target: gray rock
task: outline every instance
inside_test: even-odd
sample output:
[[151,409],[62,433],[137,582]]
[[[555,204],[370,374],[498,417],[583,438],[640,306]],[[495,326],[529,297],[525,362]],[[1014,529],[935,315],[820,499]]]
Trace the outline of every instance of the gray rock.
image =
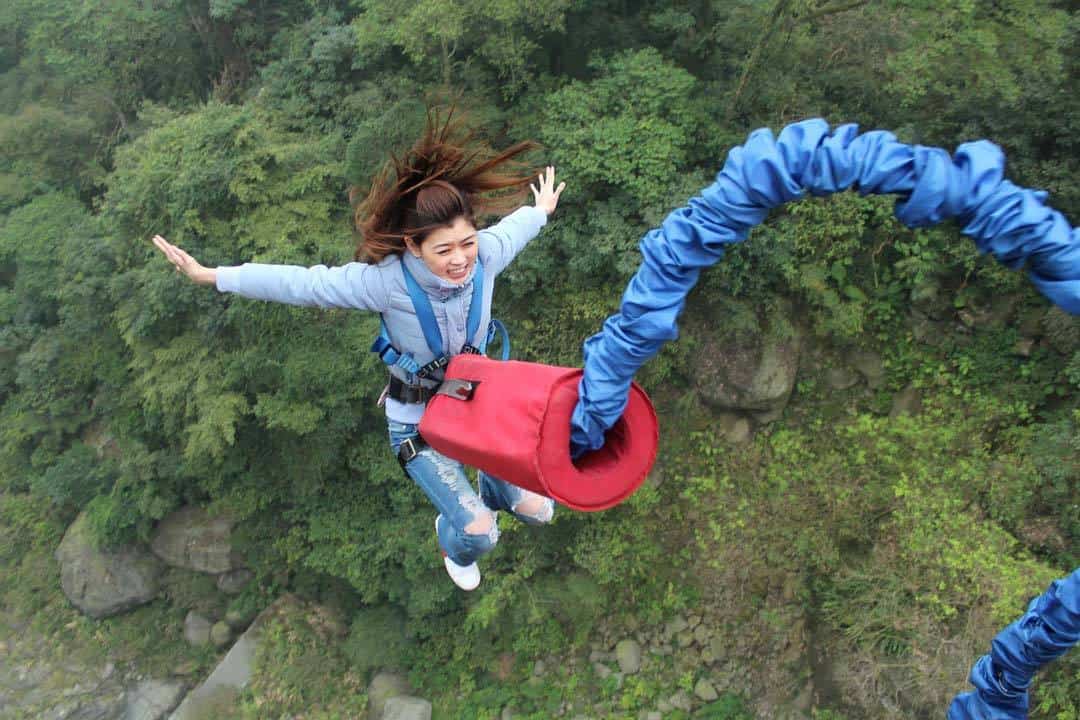
[[232,628],[226,623],[220,620],[210,628],[209,635],[209,641],[217,648],[223,648],[231,642],[232,638]]
[[397,696],[386,701],[383,712],[381,716],[382,720],[431,720],[432,712],[432,706],[429,701],[419,698],[408,696]]
[[184,636],[186,641],[193,646],[201,646],[209,644],[211,639],[211,625],[210,621],[193,611],[189,611],[184,622]]
[[828,368],[825,373],[825,380],[828,387],[833,390],[840,391],[846,390],[852,387],[858,383],[860,379],[859,373],[845,365],[839,365]]
[[203,508],[188,506],[171,514],[160,522],[150,546],[156,556],[170,565],[213,574],[225,573],[237,567],[232,551],[230,537],[233,523],[231,519],[222,517],[210,517]]
[[254,574],[249,570],[245,568],[242,568],[223,573],[217,577],[217,588],[224,593],[234,595],[240,593],[247,584],[254,578]]
[[64,711],[59,708],[53,708],[60,711],[56,717],[65,720],[112,720],[123,717],[126,707],[126,697],[124,692],[118,692],[106,697],[99,696],[85,701],[80,701],[72,710]]
[[685,618],[678,616],[666,623],[663,636],[665,640],[670,640],[679,633],[687,628],[688,624]]
[[718,699],[719,695],[711,682],[704,678],[699,678],[694,688],[694,694],[701,700],[705,702],[711,702]]
[[711,635],[707,625],[698,625],[694,631],[694,638],[697,644],[703,646],[710,640]]
[[513,720],[514,716],[514,712],[510,706],[505,706],[502,710],[500,716],[500,720]]
[[128,690],[126,701],[127,705],[124,720],[161,720],[180,703],[186,688],[185,682],[175,680],[145,680]]
[[615,656],[621,672],[628,675],[637,673],[641,669],[642,655],[642,649],[639,643],[634,640],[629,639],[625,639],[617,643],[615,650]]
[[920,413],[922,409],[921,393],[919,389],[912,386],[908,386],[899,392],[894,398],[892,407],[888,416],[893,418],[903,415],[916,415]]
[[99,550],[92,545],[85,515],[81,514],[68,529],[55,554],[60,565],[62,590],[71,603],[83,613],[93,618],[102,618],[123,612],[153,600],[159,592],[159,581],[163,568],[160,562],[144,549],[137,546],[127,546],[111,550]]
[[852,353],[850,359],[851,363],[855,370],[864,378],[871,389],[878,389],[882,384],[885,376],[884,363],[880,355],[871,351],[859,351]]
[[546,665],[543,660],[537,660],[534,665],[532,672],[533,676],[539,677],[544,675],[546,671]]
[[695,357],[693,377],[698,394],[709,405],[719,409],[734,409],[764,413],[776,412],[786,406],[794,385],[802,344],[802,332],[790,324],[791,309],[787,307],[780,315],[774,316],[764,323],[759,332],[743,336],[727,337],[705,330],[702,334],[702,347]]
[[1020,338],[1014,345],[1012,349],[1012,354],[1021,357],[1027,358],[1031,356],[1034,348],[1035,342],[1032,338]]
[[608,666],[601,662],[593,662],[594,673],[601,679],[605,679],[612,674],[612,670]]
[[736,413],[722,412],[717,415],[716,420],[716,425],[721,433],[727,441],[733,444],[741,444],[750,440],[751,436],[751,426],[749,421],[744,417]]
[[410,691],[409,683],[404,677],[396,673],[383,671],[376,674],[370,682],[368,690],[369,716],[373,718],[381,717],[387,701],[399,696],[407,696]]
[[224,620],[229,626],[235,630],[241,630],[248,626],[252,619],[250,614],[234,609],[229,609],[225,615]]
[[669,702],[672,707],[682,710],[686,712],[690,712],[693,705],[691,697],[685,690],[681,689],[669,698]]

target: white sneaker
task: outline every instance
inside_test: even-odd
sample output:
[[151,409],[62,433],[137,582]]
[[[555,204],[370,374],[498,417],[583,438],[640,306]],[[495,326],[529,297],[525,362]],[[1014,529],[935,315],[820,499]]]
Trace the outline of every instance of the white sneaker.
[[[454,583],[461,589],[465,591],[471,591],[477,588],[480,582],[481,578],[477,563],[474,562],[466,566],[459,565],[452,560],[446,555],[445,551],[441,551],[446,569],[448,574]],[[437,515],[435,522],[436,535],[438,538],[438,522],[442,515]]]
[[477,588],[480,583],[481,577],[477,563],[474,562],[466,566],[459,565],[444,555],[444,564],[450,577],[457,586],[465,591],[471,591]]

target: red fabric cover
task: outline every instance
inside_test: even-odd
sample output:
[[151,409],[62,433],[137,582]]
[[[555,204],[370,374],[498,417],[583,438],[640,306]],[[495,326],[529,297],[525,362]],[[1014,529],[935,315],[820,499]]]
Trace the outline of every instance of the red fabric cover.
[[626,499],[640,486],[654,463],[658,442],[658,423],[649,398],[635,382],[632,387],[625,413],[607,433],[604,447],[572,462],[569,455],[570,419],[577,401],[582,370],[517,361],[495,361],[482,356],[464,354],[452,358],[445,377],[478,382],[472,399],[465,401],[440,395],[429,402],[419,427],[420,434],[435,449],[449,457],[578,510],[595,511],[607,509]]

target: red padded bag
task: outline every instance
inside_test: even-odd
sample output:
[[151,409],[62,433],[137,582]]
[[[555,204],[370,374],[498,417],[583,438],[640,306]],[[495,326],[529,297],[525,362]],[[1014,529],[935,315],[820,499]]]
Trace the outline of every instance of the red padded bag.
[[442,454],[523,488],[548,496],[567,506],[582,511],[598,511],[612,507],[630,496],[643,482],[654,462],[658,445],[658,424],[652,404],[644,391],[634,382],[623,417],[606,433],[605,445],[573,462],[570,457],[570,419],[576,405],[582,370],[517,361],[495,361],[479,355],[465,354],[454,356],[446,369],[445,391],[452,393],[461,387],[461,394],[440,394],[429,402],[418,429],[425,441]]

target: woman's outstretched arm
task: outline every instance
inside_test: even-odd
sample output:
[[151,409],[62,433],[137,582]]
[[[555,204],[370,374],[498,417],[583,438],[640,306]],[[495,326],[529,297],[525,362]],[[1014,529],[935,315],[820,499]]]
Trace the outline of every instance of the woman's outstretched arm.
[[182,249],[170,243],[162,235],[155,235],[152,240],[155,245],[175,267],[177,271],[182,273],[198,284],[205,285],[216,285],[216,268],[207,268],[198,263],[195,259]]
[[560,196],[565,187],[564,181],[555,187],[555,170],[553,166],[548,166],[543,173],[539,173],[536,184],[529,185],[535,200],[535,207],[524,206],[504,218],[498,223],[480,232],[482,258],[485,268],[496,274],[502,271],[513,259],[540,231],[546,223],[549,216],[556,210]]
[[163,236],[155,235],[152,241],[178,271],[198,284],[213,285],[221,292],[231,292],[252,299],[326,308],[350,308],[382,312],[390,306],[386,267],[354,262],[332,268],[321,265],[310,267],[248,263],[240,266],[209,268],[202,265],[182,249],[170,243]]

